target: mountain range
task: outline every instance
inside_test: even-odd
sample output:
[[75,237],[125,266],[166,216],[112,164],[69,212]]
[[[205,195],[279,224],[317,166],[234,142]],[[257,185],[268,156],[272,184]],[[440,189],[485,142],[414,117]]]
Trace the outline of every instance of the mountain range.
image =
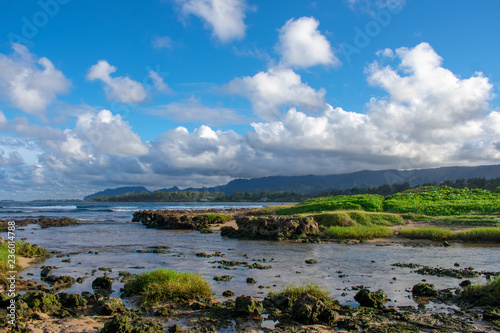
[[[310,194],[355,188],[367,188],[388,185],[408,183],[412,187],[425,184],[440,183],[444,181],[454,181],[458,179],[484,178],[489,179],[500,177],[500,165],[489,165],[487,166],[461,167],[444,167],[428,169],[399,170],[395,169],[374,171],[360,171],[351,173],[321,176],[312,175],[300,176],[273,176],[249,179],[235,179],[224,185],[212,187],[194,188],[187,188],[182,191],[221,192],[232,194],[236,192],[292,192]],[[130,193],[153,192],[142,186],[122,187],[112,189],[108,189],[86,196],[84,200],[102,196],[112,196]],[[181,191],[177,186],[156,191],[173,192]]]

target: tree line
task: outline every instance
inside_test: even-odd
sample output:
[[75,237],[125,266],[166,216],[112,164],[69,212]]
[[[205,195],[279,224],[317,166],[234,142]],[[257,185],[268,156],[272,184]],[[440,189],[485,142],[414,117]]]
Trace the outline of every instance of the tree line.
[[[386,196],[405,191],[412,188],[408,182],[402,184],[384,185],[373,187],[364,188],[360,187],[355,187],[343,190],[334,190],[327,192],[312,194],[304,194],[293,192],[274,192],[264,191],[259,193],[253,192],[239,192],[228,194],[221,192],[184,191],[170,192],[157,191],[150,193],[146,192],[138,193],[130,193],[122,195],[112,196],[101,196],[86,200],[92,202],[201,202],[205,201],[214,202],[257,202],[261,201],[278,202],[297,202],[313,198],[334,195],[378,194]],[[468,179],[458,179],[455,181],[445,181],[439,184],[432,183],[415,186],[416,187],[433,185],[432,186],[444,185],[455,188],[479,188],[493,192],[500,193],[500,178],[489,179],[483,178],[472,178]]]

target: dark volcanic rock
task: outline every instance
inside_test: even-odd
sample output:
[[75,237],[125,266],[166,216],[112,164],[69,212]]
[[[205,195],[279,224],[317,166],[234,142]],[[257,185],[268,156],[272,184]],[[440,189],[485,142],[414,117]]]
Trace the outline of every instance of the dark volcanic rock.
[[357,292],[354,298],[361,306],[366,307],[376,308],[380,309],[385,308],[384,304],[389,300],[382,290],[378,290],[377,292],[372,292],[368,289],[364,288]]
[[262,308],[262,303],[261,303],[257,301],[251,296],[247,296],[243,295],[236,298],[235,307],[235,312],[237,316],[260,315],[263,307]]
[[241,216],[236,218],[238,230],[231,227],[225,227],[221,229],[221,235],[235,238],[254,239],[282,240],[289,239],[303,239],[308,237],[317,235],[319,232],[318,224],[311,217],[295,218],[278,216],[256,217]]
[[328,324],[335,321],[339,315],[337,313],[331,310],[321,301],[315,297],[307,293],[303,293],[294,303],[292,307],[292,319],[293,319],[301,323],[307,324],[324,323]]
[[412,289],[412,293],[414,296],[425,297],[433,297],[438,295],[438,291],[434,288],[434,285],[426,283],[419,283],[415,285],[414,285]]
[[[220,210],[212,209],[206,209],[204,210],[190,211],[184,210],[144,210],[134,212],[132,222],[140,222],[150,228],[177,230],[205,230],[210,227],[210,225],[222,224],[227,222],[218,217],[214,218],[209,218],[209,214],[217,214],[221,212]],[[239,210],[235,209],[223,210],[224,215],[232,216],[236,214],[240,214],[249,210],[247,209],[243,209]]]
[[92,283],[92,288],[96,290],[97,289],[111,291],[112,289],[112,281],[109,277],[105,276],[101,277],[99,277],[95,279]]

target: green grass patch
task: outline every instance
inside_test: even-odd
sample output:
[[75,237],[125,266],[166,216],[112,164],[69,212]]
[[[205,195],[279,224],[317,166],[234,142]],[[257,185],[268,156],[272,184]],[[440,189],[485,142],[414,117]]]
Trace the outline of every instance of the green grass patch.
[[291,204],[287,205],[283,204],[281,205],[269,206],[252,210],[247,212],[245,215],[250,216],[258,216],[271,215],[275,214],[279,210],[286,209],[296,206]]
[[416,221],[434,222],[447,225],[475,226],[482,226],[495,227],[500,226],[500,219],[498,215],[489,215],[467,214],[462,215],[442,216],[430,216],[422,214],[407,213],[400,215],[405,219]]
[[270,292],[267,297],[272,301],[283,296],[288,297],[293,301],[296,301],[303,293],[307,293],[317,298],[327,305],[334,305],[338,304],[337,300],[332,296],[330,296],[330,292],[322,286],[314,283],[310,283],[306,285],[294,285],[294,284],[284,287],[281,291],[275,292]]
[[477,228],[461,231],[456,234],[456,238],[461,240],[465,242],[489,242],[500,243],[500,227],[491,227],[489,228]]
[[201,218],[205,218],[207,219],[209,223],[223,223],[231,220],[233,217],[228,215],[216,213],[212,213],[214,214],[205,214],[200,216]]
[[276,212],[279,215],[289,215],[305,213],[310,213],[340,210],[357,210],[375,212],[379,212],[383,211],[383,207],[384,197],[380,195],[365,194],[363,195],[344,195],[324,197],[310,199],[288,208],[277,209]]
[[192,300],[197,298],[208,299],[212,297],[212,291],[209,284],[201,275],[190,273],[184,273],[166,269],[159,269],[138,275],[125,284],[124,289],[124,296],[141,295],[143,304],[151,305],[155,305],[159,303],[168,301],[179,302]]
[[500,306],[500,276],[497,276],[494,280],[490,281],[485,284],[475,285],[468,287],[463,291],[462,296],[469,297],[476,299],[480,299],[481,305],[496,306]]
[[424,227],[420,228],[406,229],[399,230],[399,237],[414,239],[427,239],[437,241],[443,241],[453,239],[455,238],[455,234],[450,230],[445,228],[431,227]]
[[471,213],[482,214],[496,214],[500,213],[500,194],[480,189],[471,189],[465,188],[461,189],[457,189],[445,186],[439,187],[428,186],[399,193],[386,197],[384,204],[384,210],[389,212],[400,213],[409,213],[422,214],[432,216],[443,216],[462,215]]
[[392,232],[389,227],[379,226],[367,226],[358,225],[350,227],[333,226],[328,228],[324,231],[324,235],[328,237],[340,240],[346,240],[350,239],[365,240],[379,238],[386,238],[392,236]]
[[[17,258],[20,256],[23,257],[32,258],[36,257],[41,258],[48,258],[52,256],[52,253],[51,253],[45,249],[34,244],[28,243],[24,241],[15,241],[15,247],[9,246],[9,241],[4,241],[0,243],[0,273],[4,273],[8,271],[15,271],[20,269]],[[8,260],[13,258],[8,256],[11,255],[13,250],[16,257],[15,264],[15,270],[7,266],[12,263]]]
[[382,226],[392,226],[405,224],[403,219],[399,214],[377,213],[358,211],[338,211],[340,212],[319,213],[321,214],[305,215],[313,217],[318,224],[326,227],[337,226],[352,226],[356,225],[373,226],[381,225]]

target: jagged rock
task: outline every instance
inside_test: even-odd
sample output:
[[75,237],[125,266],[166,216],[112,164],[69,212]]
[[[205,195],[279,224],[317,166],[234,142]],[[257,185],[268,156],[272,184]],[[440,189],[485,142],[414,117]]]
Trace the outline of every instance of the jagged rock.
[[257,283],[257,280],[251,277],[249,277],[246,279],[246,283],[249,284],[253,284]]
[[110,291],[112,290],[112,279],[106,276],[102,276],[104,277],[97,277],[92,283],[92,287],[94,290],[97,289],[105,290]]
[[235,312],[237,316],[259,315],[260,316],[262,309],[262,304],[254,299],[252,296],[247,296],[243,295],[236,298],[235,307]]
[[102,315],[111,315],[117,313],[125,313],[126,311],[125,307],[122,300],[119,298],[114,297],[111,297],[98,301],[95,307],[95,310],[97,314]]
[[241,216],[236,218],[238,230],[231,227],[225,227],[221,229],[221,236],[225,236],[238,238],[255,239],[281,240],[288,239],[301,239],[316,235],[319,233],[319,229],[318,225],[313,218],[307,217],[301,218],[297,218],[278,216],[256,217]]
[[324,323],[328,324],[335,321],[339,315],[327,307],[322,301],[315,297],[307,293],[303,293],[294,303],[292,307],[292,319],[293,319],[301,323],[307,324]]
[[87,304],[87,300],[85,298],[78,294],[70,294],[61,292],[57,294],[57,298],[63,307],[70,308],[76,308],[81,306],[85,306]]
[[414,285],[412,289],[412,293],[414,296],[425,297],[433,297],[438,295],[438,292],[435,290],[434,285],[426,283],[419,283],[415,285]]
[[359,306],[376,308],[380,309],[385,308],[384,304],[389,300],[382,290],[378,290],[377,292],[372,292],[368,289],[364,288],[357,292],[354,298],[360,305]]

